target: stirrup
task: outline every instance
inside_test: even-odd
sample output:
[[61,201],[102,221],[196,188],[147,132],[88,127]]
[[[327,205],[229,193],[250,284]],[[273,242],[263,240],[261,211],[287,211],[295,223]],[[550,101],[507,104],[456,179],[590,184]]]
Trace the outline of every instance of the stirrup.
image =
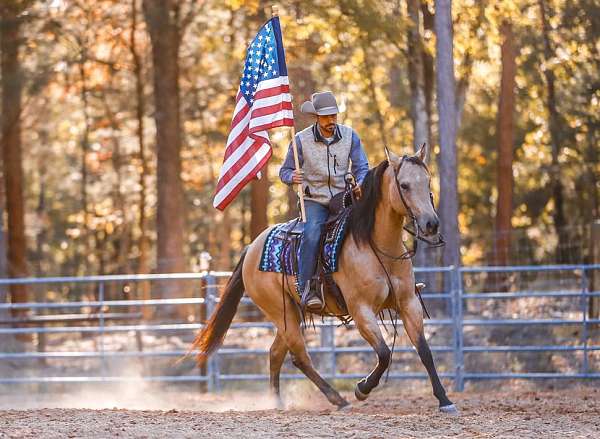
[[324,300],[320,296],[319,292],[312,286],[317,287],[316,279],[311,279],[305,284],[304,291],[302,292],[301,303],[302,308],[308,311],[313,312],[320,312],[324,307]]
[[321,300],[318,296],[318,295],[313,297],[308,300],[305,306],[305,309],[311,312],[319,312],[323,309],[324,305],[324,304]]

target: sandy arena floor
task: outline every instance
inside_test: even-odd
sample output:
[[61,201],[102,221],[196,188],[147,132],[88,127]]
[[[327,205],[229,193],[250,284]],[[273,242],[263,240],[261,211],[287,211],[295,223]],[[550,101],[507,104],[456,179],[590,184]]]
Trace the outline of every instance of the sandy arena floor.
[[[437,412],[434,398],[424,390],[412,395],[406,389],[396,386],[377,392],[367,402],[359,403],[352,399],[352,408],[346,411],[333,410],[318,393],[310,391],[284,411],[266,408],[272,403],[247,393],[219,395],[200,395],[160,401],[161,406],[177,407],[170,410],[69,408],[38,408],[43,407],[97,407],[98,401],[88,394],[85,399],[41,400],[8,403],[6,399],[0,402],[0,438],[230,438],[234,437],[253,438],[457,438],[600,438],[600,389],[591,387],[571,388],[558,391],[540,391],[520,390],[500,393],[484,392],[468,392],[450,395],[461,411],[459,416],[442,415]],[[149,407],[159,403],[150,395],[141,404]],[[9,405],[26,408],[21,410],[9,409]],[[129,406],[122,402],[115,407]],[[140,400],[129,407],[140,404]]]

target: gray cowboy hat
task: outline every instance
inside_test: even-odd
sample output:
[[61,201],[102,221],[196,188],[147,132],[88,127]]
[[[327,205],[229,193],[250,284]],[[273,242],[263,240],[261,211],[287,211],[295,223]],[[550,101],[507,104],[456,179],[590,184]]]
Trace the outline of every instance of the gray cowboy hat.
[[336,99],[331,91],[316,92],[311,96],[311,100],[303,103],[300,109],[302,113],[305,113],[323,116],[327,115],[331,115],[339,113],[339,110]]

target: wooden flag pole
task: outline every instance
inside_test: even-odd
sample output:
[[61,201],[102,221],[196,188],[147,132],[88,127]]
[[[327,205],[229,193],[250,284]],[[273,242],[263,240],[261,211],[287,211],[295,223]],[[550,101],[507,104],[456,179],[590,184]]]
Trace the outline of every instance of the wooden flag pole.
[[[295,136],[296,136],[295,127],[293,124],[291,128],[292,140],[292,147],[296,172],[301,170],[299,162],[298,154]],[[301,184],[296,185],[297,194],[300,202],[300,211],[302,222],[306,222],[306,214],[305,210],[303,189]],[[278,6],[273,4],[272,9],[272,17],[278,16]]]

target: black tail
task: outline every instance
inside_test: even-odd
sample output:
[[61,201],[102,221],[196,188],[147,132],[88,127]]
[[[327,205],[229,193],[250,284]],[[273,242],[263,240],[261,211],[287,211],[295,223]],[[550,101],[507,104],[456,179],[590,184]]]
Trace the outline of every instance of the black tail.
[[220,347],[235,315],[244,292],[244,287],[242,275],[242,267],[247,251],[247,247],[242,253],[241,257],[230,278],[221,297],[216,309],[205,327],[199,332],[194,341],[190,350],[198,349],[200,351],[197,357],[198,365],[202,366],[210,356],[215,351]]

